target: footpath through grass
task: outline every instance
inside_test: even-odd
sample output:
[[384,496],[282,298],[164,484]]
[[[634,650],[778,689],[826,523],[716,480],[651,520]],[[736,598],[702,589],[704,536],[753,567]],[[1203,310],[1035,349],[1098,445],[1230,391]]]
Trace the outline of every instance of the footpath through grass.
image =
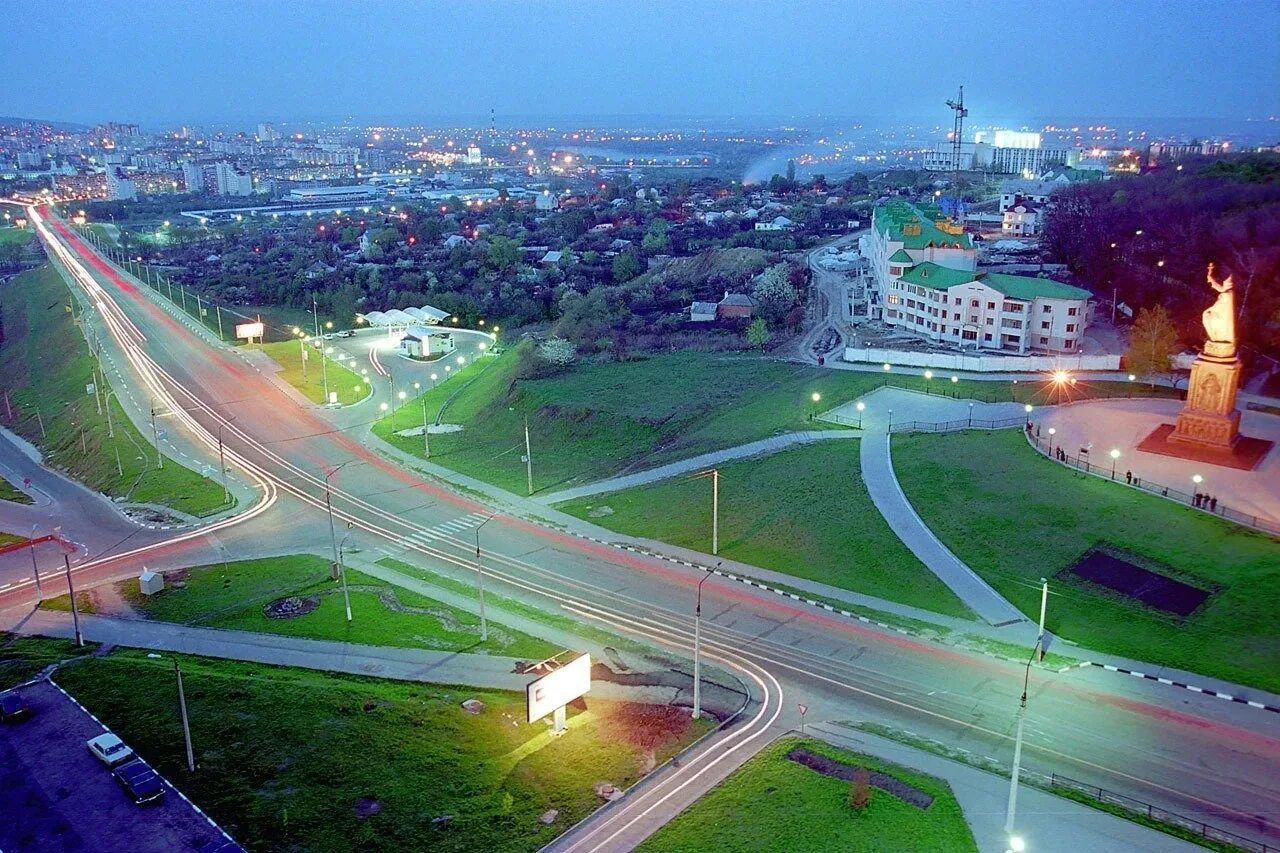
[[[338,404],[348,405],[364,399],[372,393],[372,388],[364,378],[338,363],[331,357],[325,355],[326,366],[322,369],[320,351],[308,344],[302,344],[296,340],[255,345],[282,367],[278,375],[314,403],[325,403],[325,378],[327,374],[328,390],[338,393]],[[304,364],[302,349],[305,345],[307,356]],[[323,345],[329,346],[328,342],[321,341]]]
[[[525,493],[524,422],[529,421],[535,491],[555,490],[797,430],[836,428],[829,423],[810,421],[810,415],[850,401],[888,382],[898,387],[993,401],[1015,399],[1036,404],[1049,403],[1056,393],[1051,383],[950,381],[912,376],[825,369],[746,355],[690,352],[665,353],[623,362],[583,363],[563,375],[540,379],[518,379],[519,347],[513,347],[451,401],[442,421],[463,426],[463,431],[431,436],[431,461],[521,494]],[[1063,397],[1122,395],[1134,389],[1127,383],[1082,383]],[[393,437],[389,418],[381,420],[374,433],[412,454],[423,455],[422,439]],[[395,421],[399,430],[422,424],[422,399],[408,401]],[[457,388],[455,379],[425,396],[430,418]],[[475,377],[479,368],[465,368],[464,379]],[[818,405],[810,399],[815,392],[822,396]]]
[[[348,626],[341,584],[330,579],[329,562],[313,554],[232,562],[167,573],[182,586],[168,585],[164,592],[151,596],[140,595],[137,578],[117,583],[118,590],[138,614],[157,621],[356,643],[498,655],[542,660],[564,650],[543,640],[490,621],[488,642],[481,642],[478,616],[348,568],[347,575],[353,618]],[[294,618],[269,618],[263,608],[274,600],[293,596],[316,604],[315,609]]]
[[[187,773],[171,655],[149,660],[144,651],[120,650],[59,670],[56,679],[251,851],[366,851],[371,850],[536,851],[601,804],[592,786],[603,779],[623,788],[635,782],[648,762],[660,763],[714,724],[689,720],[688,710],[587,699],[588,711],[570,710],[568,734],[552,739],[547,722],[526,724],[524,694],[391,681],[189,657],[180,658],[198,771]],[[481,714],[463,712],[459,703],[474,697],[486,705]],[[551,808],[559,811],[550,826],[538,821]]]
[[[953,551],[1029,617],[1038,616],[1040,576],[1051,578],[1046,626],[1056,634],[1093,649],[1180,668],[1280,692],[1280,626],[1274,617],[1280,606],[1280,542],[1133,489],[1074,472],[1040,456],[1014,431],[894,436],[893,459],[899,483],[923,520]],[[1140,565],[1200,588],[1218,590],[1184,621],[1174,618],[1132,599],[1059,573],[1073,565],[1085,552],[1099,546],[1134,555]]]
[[77,647],[72,640],[21,636],[0,631],[0,691],[30,680],[50,665],[91,653],[97,648],[96,644],[88,644],[83,647]]
[[[817,740],[789,737],[773,743],[639,846],[640,853],[699,853],[713,849],[720,853],[838,851],[974,851],[978,849],[961,809],[945,781],[867,755],[846,751]],[[866,808],[858,811],[849,804],[850,782],[823,775],[786,757],[797,746],[846,764],[885,773],[935,798],[925,811],[874,787]]]
[[[972,615],[960,600],[904,546],[873,505],[860,475],[859,440],[839,440],[798,447],[760,458],[742,460],[720,465],[720,556],[815,581],[949,615],[968,618]],[[557,509],[622,533],[654,539],[711,553],[711,480],[685,476],[608,494],[592,496],[560,504]]]
[[[225,507],[222,485],[166,458],[164,468],[155,468],[155,449],[130,422],[114,395],[109,396],[100,415],[93,394],[86,394],[86,386],[95,381],[93,359],[68,309],[73,299],[57,270],[48,265],[26,272],[0,287],[0,306],[4,319],[4,338],[0,346],[0,385],[8,394],[8,408],[0,399],[0,414],[5,426],[43,449],[47,464],[63,471],[93,489],[134,502],[160,504],[194,515],[209,514]],[[110,438],[105,407],[110,407],[115,436]]]
[[32,498],[24,492],[19,489],[2,478],[0,478],[0,501],[7,501],[20,504],[28,505],[33,503]]

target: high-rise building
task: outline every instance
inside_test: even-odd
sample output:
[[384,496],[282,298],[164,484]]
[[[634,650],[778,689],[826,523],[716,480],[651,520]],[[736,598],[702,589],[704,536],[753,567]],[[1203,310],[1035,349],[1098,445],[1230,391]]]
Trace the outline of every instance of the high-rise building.
[[482,165],[482,153],[480,148],[477,144],[472,144],[467,147],[465,161],[469,165]]
[[259,123],[257,129],[257,140],[260,142],[274,142],[280,139],[281,135],[271,123]]
[[117,166],[109,166],[106,171],[106,191],[108,200],[135,200],[137,196],[136,183],[131,179]]
[[214,165],[216,192],[220,195],[246,196],[253,194],[253,183],[251,173],[227,162],[219,162]]
[[203,193],[206,191],[205,180],[205,173],[202,165],[194,162],[184,162],[181,166],[185,189],[189,193]]

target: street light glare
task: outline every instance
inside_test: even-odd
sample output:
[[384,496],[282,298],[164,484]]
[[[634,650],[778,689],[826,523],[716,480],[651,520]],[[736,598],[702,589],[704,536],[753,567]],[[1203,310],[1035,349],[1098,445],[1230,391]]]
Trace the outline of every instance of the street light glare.
[[856,409],[860,412],[865,410],[865,403],[859,400],[856,404]]
[[1025,840],[1019,836],[1011,836],[1009,840],[1009,848],[1012,853],[1023,853],[1026,848]]
[[812,401],[816,403],[820,401],[821,397],[820,393],[814,392],[811,396]]
[[1111,458],[1116,459],[1120,458],[1121,452],[1117,449],[1111,449],[1110,454]]
[[1069,375],[1065,370],[1058,370],[1053,373],[1053,381],[1060,384],[1068,381]]

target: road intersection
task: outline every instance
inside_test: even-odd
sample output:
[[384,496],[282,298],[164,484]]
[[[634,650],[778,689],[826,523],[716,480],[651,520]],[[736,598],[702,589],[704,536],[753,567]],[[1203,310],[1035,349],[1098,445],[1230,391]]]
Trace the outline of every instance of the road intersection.
[[[589,540],[520,512],[518,500],[500,507],[407,469],[366,444],[376,403],[332,413],[299,404],[228,348],[214,345],[175,318],[152,293],[109,265],[48,211],[32,212],[32,220],[49,250],[97,312],[104,340],[129,382],[172,412],[174,442],[214,460],[221,432],[228,462],[257,497],[241,502],[241,514],[195,529],[101,551],[73,566],[80,588],[135,574],[143,563],[160,568],[316,548],[330,539],[324,509],[328,496],[335,520],[367,541],[441,573],[473,577],[479,535],[447,525],[479,512],[493,518],[482,531],[485,580],[509,595],[687,654],[691,646],[693,587],[703,572]],[[754,588],[712,579],[704,591],[703,649],[752,688],[754,701],[746,716],[637,796],[575,850],[622,849],[670,817],[671,806],[710,788],[773,736],[798,725],[797,702],[809,705],[809,721],[866,720],[908,729],[1008,762],[1022,666],[908,637]],[[1033,671],[1024,764],[1038,773],[1058,772],[1273,843],[1280,835],[1280,716],[1100,670],[1085,669],[1063,674]],[[30,577],[1,576],[0,607],[29,607],[35,593]],[[1029,815],[1028,840],[1034,845],[1034,815]],[[996,840],[978,839],[985,850]]]

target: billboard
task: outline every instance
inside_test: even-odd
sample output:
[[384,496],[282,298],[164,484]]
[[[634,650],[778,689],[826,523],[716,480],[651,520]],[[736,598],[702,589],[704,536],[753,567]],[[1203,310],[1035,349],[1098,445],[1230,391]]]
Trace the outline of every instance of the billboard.
[[526,685],[527,709],[527,722],[532,723],[586,694],[590,690],[591,674],[591,661],[589,653],[584,653],[560,668]]
[[237,338],[247,339],[260,338],[264,335],[264,324],[261,322],[252,322],[254,323],[237,324],[235,328],[235,333]]

